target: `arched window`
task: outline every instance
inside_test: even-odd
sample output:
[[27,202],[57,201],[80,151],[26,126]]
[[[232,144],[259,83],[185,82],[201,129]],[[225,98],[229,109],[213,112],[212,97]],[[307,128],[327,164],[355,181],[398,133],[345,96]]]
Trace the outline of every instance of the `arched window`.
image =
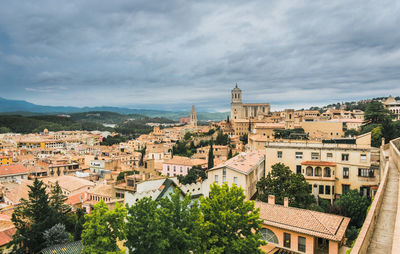
[[331,177],[331,169],[329,167],[325,167],[324,170],[324,177]]
[[315,170],[315,176],[322,176],[322,168],[320,167],[316,167]]
[[269,229],[267,228],[263,228],[261,229],[262,239],[269,243],[278,244],[279,244],[277,236]]
[[310,166],[309,165],[306,169],[306,175],[309,176],[313,176],[313,168]]

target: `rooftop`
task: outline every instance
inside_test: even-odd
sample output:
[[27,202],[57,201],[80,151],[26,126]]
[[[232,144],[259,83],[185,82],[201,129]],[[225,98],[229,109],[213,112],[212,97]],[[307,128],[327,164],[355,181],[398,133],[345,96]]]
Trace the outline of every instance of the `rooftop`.
[[350,221],[350,218],[337,215],[323,213],[309,210],[290,207],[285,207],[281,205],[275,205],[257,201],[255,203],[255,207],[260,209],[260,218],[264,220],[264,224],[300,233],[335,241],[341,241],[343,238],[347,227]]
[[16,164],[12,165],[1,165],[0,168],[0,176],[10,175],[21,174],[27,174],[28,172],[28,170],[21,164]]
[[264,160],[264,152],[262,151],[252,151],[254,152],[242,153],[230,159],[223,163],[218,165],[210,170],[212,170],[224,167],[228,167],[235,170],[245,174],[249,174],[253,169],[256,166]]

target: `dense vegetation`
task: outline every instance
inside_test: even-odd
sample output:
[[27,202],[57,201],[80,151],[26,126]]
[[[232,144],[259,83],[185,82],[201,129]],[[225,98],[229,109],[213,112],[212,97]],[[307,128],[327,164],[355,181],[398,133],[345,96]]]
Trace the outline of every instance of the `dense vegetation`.
[[31,116],[27,117],[18,115],[0,115],[0,126],[8,128],[11,132],[20,133],[36,133],[41,132],[46,128],[50,131],[75,130],[85,130],[89,131],[96,130],[105,130],[112,131],[112,128],[105,127],[101,124],[85,121],[81,121],[79,122],[66,117],[60,117],[51,115],[45,116]]
[[258,195],[258,199],[264,202],[268,202],[268,195],[275,195],[275,203],[283,205],[284,199],[286,197],[288,197],[290,206],[301,208],[310,208],[310,206],[316,202],[314,196],[312,196],[311,191],[307,182],[302,174],[296,174],[291,171],[288,167],[281,163],[278,163],[272,166],[272,170],[268,173],[266,177],[262,177],[257,184]]
[[364,119],[365,117],[364,123],[360,131],[350,130],[346,131],[345,136],[353,136],[371,132],[371,142],[372,146],[377,147],[381,146],[381,137],[385,138],[385,141],[388,142],[391,140],[400,136],[400,121],[393,121],[394,115],[388,110],[384,106],[381,102],[377,101],[371,101],[366,104],[365,112]]
[[[24,116],[20,115],[0,115],[0,133],[14,132],[17,133],[35,133],[42,132],[45,128],[50,131],[75,130],[82,130],[91,131],[96,130],[113,132],[114,131],[121,133],[126,138],[134,138],[142,134],[146,134],[152,131],[152,127],[145,124],[149,123],[173,123],[174,121],[161,117],[152,118],[145,116],[136,114],[124,115],[112,112],[94,111],[95,112],[90,112],[71,114],[69,116],[45,115]],[[119,136],[116,138],[114,137],[104,140],[105,145],[115,144],[117,138],[122,140],[124,137]],[[116,124],[116,128],[105,127],[102,123],[109,123]]]
[[12,215],[12,221],[16,228],[16,233],[14,234],[13,239],[8,245],[13,247],[12,253],[38,253],[43,249],[54,243],[63,243],[74,240],[80,240],[84,222],[84,211],[80,209],[73,213],[68,205],[64,204],[67,198],[63,194],[61,189],[58,183],[51,189],[49,195],[42,181],[35,179],[32,186],[29,186],[29,196],[28,200],[22,199],[20,205],[16,207]]
[[111,146],[115,144],[119,144],[119,143],[127,141],[128,138],[124,136],[119,135],[111,136],[111,135],[103,139],[102,142],[99,144],[107,146]]
[[196,183],[196,182],[200,177],[202,181],[203,181],[207,179],[207,175],[204,169],[200,166],[194,166],[188,171],[187,175],[183,176],[184,175],[179,175],[178,178],[179,182],[184,185],[189,184]]
[[156,201],[149,198],[143,198],[130,207],[125,207],[117,202],[114,209],[110,210],[103,200],[96,204],[90,214],[83,216],[81,209],[75,213],[71,212],[59,187],[54,187],[49,195],[41,181],[36,179],[30,188],[29,199],[23,200],[22,204],[15,209],[12,218],[17,230],[10,245],[14,248],[12,253],[38,253],[43,249],[53,245],[73,241],[81,240],[84,247],[83,253],[125,253],[125,248],[121,248],[121,241],[131,253],[261,253],[259,246],[263,244],[260,232],[262,222],[259,217],[259,210],[254,208],[254,202],[245,200],[244,190],[236,186],[230,187],[226,184],[220,186],[215,184],[211,186],[209,197],[201,198],[200,202],[194,201],[190,195],[184,195],[178,188],[168,197],[162,198]]

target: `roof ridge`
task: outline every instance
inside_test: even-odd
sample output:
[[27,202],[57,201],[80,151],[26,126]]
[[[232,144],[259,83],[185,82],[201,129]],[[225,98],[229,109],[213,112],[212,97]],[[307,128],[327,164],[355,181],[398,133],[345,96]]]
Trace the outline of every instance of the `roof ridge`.
[[321,225],[332,235],[335,236],[335,234],[331,232],[331,230],[324,225],[317,217],[318,216],[315,216],[312,210],[307,210],[307,212],[309,212],[313,218],[314,217],[320,224]]

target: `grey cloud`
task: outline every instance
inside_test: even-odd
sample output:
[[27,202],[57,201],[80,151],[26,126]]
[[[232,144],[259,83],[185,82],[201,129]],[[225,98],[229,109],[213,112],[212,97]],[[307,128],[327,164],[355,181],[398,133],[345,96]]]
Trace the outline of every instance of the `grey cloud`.
[[0,74],[2,65],[8,74],[0,76],[0,85],[14,84],[13,88],[7,86],[6,93],[10,98],[23,99],[56,105],[60,104],[84,106],[89,105],[133,106],[182,108],[192,104],[198,104],[200,108],[221,110],[229,108],[230,90],[237,81],[243,90],[246,101],[270,101],[273,108],[319,104],[399,93],[398,84],[400,80],[400,33],[398,33],[400,5],[399,1],[292,1],[246,1],[240,0],[228,2],[171,0],[167,1],[43,1],[12,1],[0,10],[0,31],[7,35],[7,40],[0,38]]

